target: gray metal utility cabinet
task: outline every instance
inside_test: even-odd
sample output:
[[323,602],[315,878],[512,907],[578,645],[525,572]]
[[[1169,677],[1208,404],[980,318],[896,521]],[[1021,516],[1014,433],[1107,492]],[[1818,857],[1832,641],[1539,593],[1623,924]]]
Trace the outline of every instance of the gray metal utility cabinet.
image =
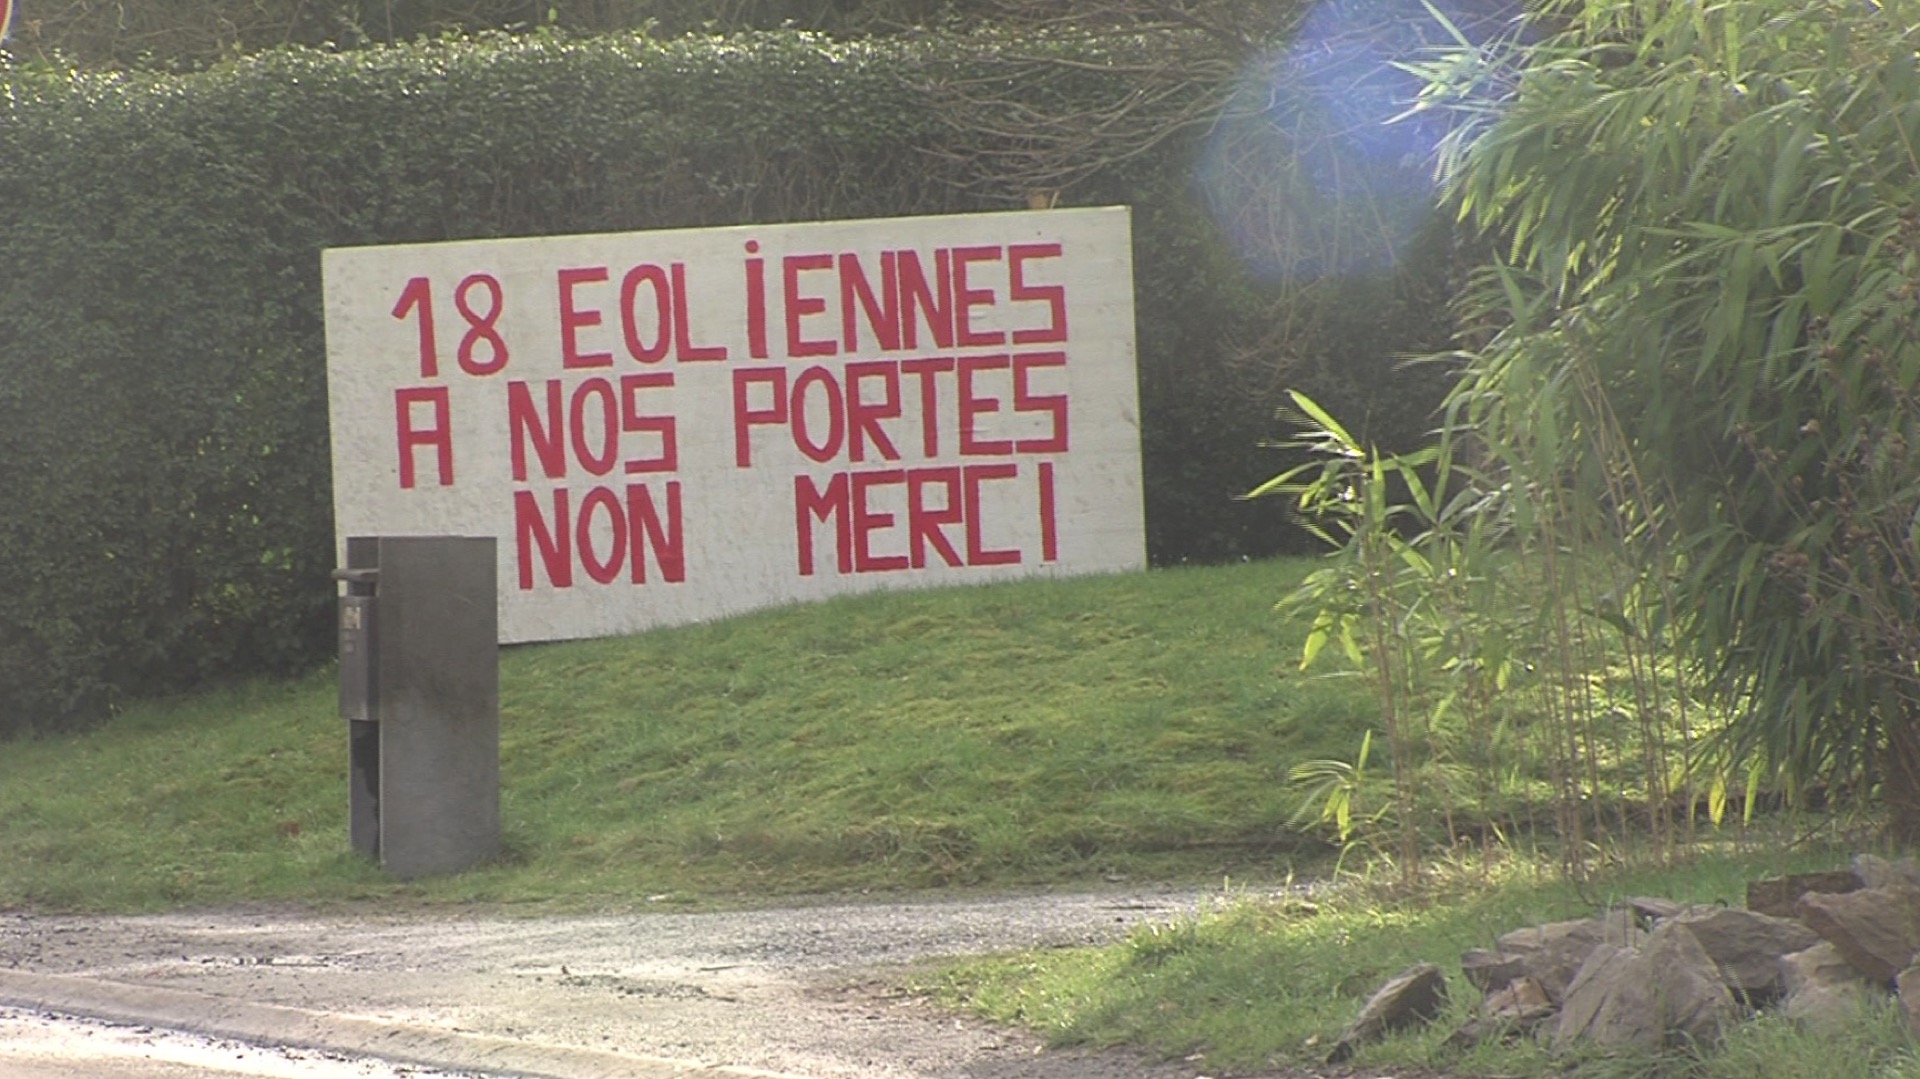
[[491,858],[500,847],[498,673],[495,540],[490,537],[355,537],[347,539],[346,566],[334,574],[345,586],[339,599],[340,712],[349,722],[349,815],[352,846],[401,878],[459,871]]

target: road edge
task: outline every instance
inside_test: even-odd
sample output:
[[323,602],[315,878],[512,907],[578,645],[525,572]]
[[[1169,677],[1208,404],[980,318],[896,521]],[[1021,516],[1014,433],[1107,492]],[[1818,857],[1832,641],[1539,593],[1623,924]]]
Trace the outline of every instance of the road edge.
[[341,1053],[445,1070],[546,1079],[676,1079],[680,1077],[725,1077],[729,1079],[807,1079],[790,1073],[622,1053],[385,1022],[379,1020],[241,1000],[182,989],[137,985],[84,976],[0,970],[0,1005],[79,1018],[143,1025],[260,1045]]

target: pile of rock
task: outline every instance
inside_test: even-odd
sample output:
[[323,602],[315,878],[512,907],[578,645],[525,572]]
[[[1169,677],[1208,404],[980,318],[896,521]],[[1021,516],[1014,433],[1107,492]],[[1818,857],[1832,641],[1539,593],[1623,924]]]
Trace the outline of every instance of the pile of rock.
[[[1817,1029],[1851,1021],[1871,994],[1897,993],[1920,1036],[1920,865],[1861,855],[1850,870],[1751,882],[1745,910],[1719,906],[1687,906],[1664,899],[1638,898],[1599,917],[1520,928],[1499,938],[1495,948],[1462,955],[1462,974],[1484,995],[1473,1017],[1451,1039],[1465,1047],[1490,1038],[1549,1037],[1557,1051],[1586,1043],[1607,1050],[1653,1050],[1680,1043],[1716,1043],[1732,1023],[1768,1007]],[[1441,968],[1425,963],[1399,975],[1376,992],[1333,1050],[1330,1061],[1343,1061],[1360,1045],[1393,1030],[1434,1022],[1445,1010],[1448,986]]]

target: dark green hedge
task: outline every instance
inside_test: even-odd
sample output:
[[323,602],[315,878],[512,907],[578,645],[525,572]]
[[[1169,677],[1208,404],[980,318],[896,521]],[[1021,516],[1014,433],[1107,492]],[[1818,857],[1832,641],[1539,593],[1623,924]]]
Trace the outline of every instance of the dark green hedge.
[[[99,715],[115,701],[231,675],[299,670],[331,650],[331,531],[318,253],[324,246],[1007,208],[1018,193],[949,182],[953,168],[931,152],[969,147],[926,88],[947,78],[999,76],[992,39],[939,37],[841,43],[791,31],[730,38],[446,41],[344,54],[289,49],[182,75],[88,74],[18,64],[0,76],[0,618],[0,733],[51,728]],[[1066,201],[1135,204],[1149,545],[1156,563],[1267,553],[1289,541],[1274,508],[1233,501],[1277,465],[1253,447],[1272,431],[1273,390],[1237,359],[1269,314],[1261,284],[1243,275],[1189,197],[1192,140],[1176,138],[1081,181]],[[1381,296],[1419,295],[1390,280],[1360,286],[1347,320],[1373,338],[1360,346],[1325,333],[1321,381],[1329,388],[1387,385],[1394,348],[1433,346],[1439,306],[1421,300],[1385,325]],[[1054,70],[1043,85],[1010,88],[1052,107],[1126,94],[1112,48],[1152,49],[1147,41],[1026,45],[1091,62]],[[1403,394],[1423,423],[1426,391]]]
[[[22,56],[65,55],[89,67],[196,68],[229,56],[289,45],[355,47],[493,30],[561,29],[578,35],[650,30],[655,36],[800,27],[844,36],[1017,17],[1023,12],[1005,0],[141,0],[137,3],[39,2],[27,0],[9,39],[9,47]],[[1030,21],[1061,22],[1073,9],[1065,3],[1033,4],[1025,14]],[[1237,19],[1254,26],[1285,23],[1291,6],[1283,3]],[[1095,2],[1082,5],[1086,15],[1114,23],[1128,18],[1128,9]],[[1210,0],[1206,13],[1216,18],[1252,7],[1252,0]],[[1148,20],[1160,13],[1147,5],[1130,14],[1134,20]]]

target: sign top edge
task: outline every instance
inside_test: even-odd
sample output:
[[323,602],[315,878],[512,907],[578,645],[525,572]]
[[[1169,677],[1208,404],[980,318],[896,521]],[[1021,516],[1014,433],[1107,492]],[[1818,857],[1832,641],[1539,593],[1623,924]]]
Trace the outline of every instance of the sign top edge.
[[418,242],[332,246],[323,248],[323,254],[381,251],[430,250],[477,244],[538,244],[590,238],[633,236],[663,237],[698,234],[708,236],[730,233],[745,236],[770,230],[801,231],[841,228],[854,224],[879,225],[945,221],[972,221],[1077,217],[1119,216],[1131,220],[1131,206],[1121,205],[969,212],[953,214],[925,214],[867,218],[839,218],[815,220],[646,229],[615,230],[587,233],[544,233],[489,237],[482,236]]

